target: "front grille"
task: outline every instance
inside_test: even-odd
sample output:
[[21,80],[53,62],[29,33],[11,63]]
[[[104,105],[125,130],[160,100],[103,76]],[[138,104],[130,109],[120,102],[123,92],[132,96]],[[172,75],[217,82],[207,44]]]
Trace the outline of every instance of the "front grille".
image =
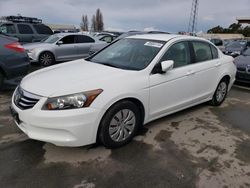
[[14,95],[14,101],[15,105],[19,107],[20,109],[24,110],[33,108],[36,104],[41,98],[40,96],[30,93],[26,91],[25,91],[19,87],[16,90],[15,94]]

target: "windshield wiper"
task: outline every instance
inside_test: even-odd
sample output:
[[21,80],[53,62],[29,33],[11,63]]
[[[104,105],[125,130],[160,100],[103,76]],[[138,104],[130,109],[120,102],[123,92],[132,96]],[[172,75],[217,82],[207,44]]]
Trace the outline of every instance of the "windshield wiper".
[[100,64],[112,67],[117,68],[122,68],[115,65],[108,63],[98,63]]

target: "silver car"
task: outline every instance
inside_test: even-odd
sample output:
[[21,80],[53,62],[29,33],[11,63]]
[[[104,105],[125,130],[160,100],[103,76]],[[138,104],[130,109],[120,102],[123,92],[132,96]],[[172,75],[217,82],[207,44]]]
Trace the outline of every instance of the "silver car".
[[97,39],[95,39],[87,35],[71,33],[58,33],[60,34],[56,34],[52,35],[43,41],[38,43],[34,43],[28,44],[23,45],[29,56],[31,62],[37,62],[41,64],[43,66],[49,66],[53,64],[57,61],[67,61],[82,58],[88,57],[90,48],[94,46],[101,46],[106,43]]

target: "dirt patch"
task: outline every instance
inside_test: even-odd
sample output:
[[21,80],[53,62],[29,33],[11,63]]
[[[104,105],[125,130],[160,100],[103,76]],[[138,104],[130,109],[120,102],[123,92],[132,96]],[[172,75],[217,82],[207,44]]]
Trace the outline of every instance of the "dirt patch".
[[172,133],[172,132],[165,130],[160,131],[157,135],[156,134],[155,140],[159,142],[163,142],[170,138]]
[[250,140],[246,140],[242,142],[239,142],[236,147],[235,154],[236,154],[236,158],[237,158],[242,161],[246,163],[250,163]]
[[[45,156],[45,163],[52,163],[65,162],[70,163],[77,166],[81,163],[84,162],[88,162],[96,160],[99,161],[104,161],[108,158],[111,153],[111,150],[106,149],[103,147],[99,147],[88,149],[90,148],[82,147],[76,148],[62,147],[58,147],[51,144],[45,144],[44,147],[45,153],[44,158]],[[74,155],[71,154],[74,153]]]
[[171,122],[171,127],[175,127],[173,128],[178,129],[178,127],[180,123],[181,122]]
[[218,146],[214,145],[205,145],[204,147],[200,148],[197,152],[197,154],[199,154],[203,152],[208,149],[208,150],[212,149],[216,151],[217,153],[221,155],[226,153],[227,151],[227,150]]

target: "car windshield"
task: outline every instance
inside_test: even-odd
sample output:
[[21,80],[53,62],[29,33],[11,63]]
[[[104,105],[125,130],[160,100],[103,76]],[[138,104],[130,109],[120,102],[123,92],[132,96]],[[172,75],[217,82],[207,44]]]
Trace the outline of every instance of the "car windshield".
[[231,41],[233,42],[229,42],[227,46],[227,47],[234,48],[243,48],[246,44],[246,42],[244,41]]
[[144,39],[138,39],[126,38],[118,41],[98,53],[88,60],[92,62],[106,65],[122,69],[131,70],[141,70],[147,67],[153,59],[158,53],[161,49],[165,42],[161,41],[148,40]]
[[249,48],[242,53],[244,56],[250,56],[250,48]]
[[59,40],[60,38],[56,35],[52,35],[50,36],[45,40],[42,42],[47,43],[51,43],[51,44]]

